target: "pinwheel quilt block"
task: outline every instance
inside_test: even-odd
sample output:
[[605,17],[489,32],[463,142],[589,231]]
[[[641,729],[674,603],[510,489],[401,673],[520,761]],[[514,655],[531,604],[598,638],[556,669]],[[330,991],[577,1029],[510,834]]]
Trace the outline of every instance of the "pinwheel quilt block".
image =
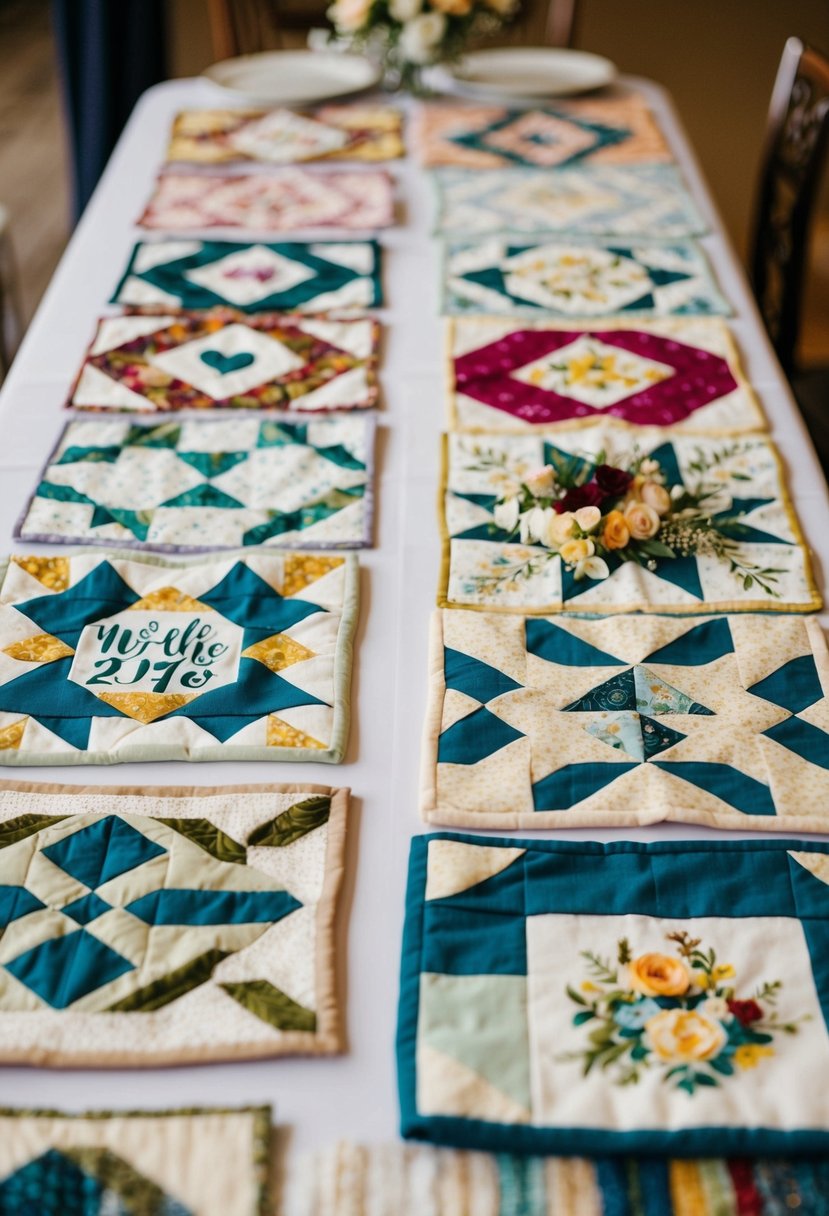
[[815,1078],[829,1068],[829,969],[829,846],[795,840],[668,841],[649,844],[542,841],[439,834],[415,838],[411,848],[398,1027],[398,1067],[403,1137],[457,1148],[558,1156],[767,1157],[827,1154],[829,1114]]
[[64,556],[11,556],[0,571],[0,765],[112,763],[164,759],[193,760],[304,760],[340,762],[348,736],[351,649],[357,609],[357,569],[355,556],[254,550],[215,558],[169,560],[142,554],[85,552]]
[[424,754],[422,812],[427,821],[444,825],[503,829],[642,826],[668,820],[725,829],[798,832],[827,831],[829,819],[829,651],[818,622],[797,617],[718,616],[705,620],[648,616],[590,620],[539,618],[445,610],[436,614],[432,626],[430,699]]
[[731,434],[765,428],[765,419],[742,369],[729,329],[719,319],[689,318],[637,322],[601,321],[596,324],[533,321],[528,323],[469,316],[449,323],[451,370],[450,427],[462,431],[529,430],[591,423],[609,418],[634,425],[670,426],[675,431]]
[[149,423],[131,418],[78,420],[68,423],[16,528],[15,535],[27,541],[117,543],[174,552],[282,544],[325,549],[364,547],[371,543],[374,417],[355,412],[319,418],[291,416],[269,422],[253,417]]

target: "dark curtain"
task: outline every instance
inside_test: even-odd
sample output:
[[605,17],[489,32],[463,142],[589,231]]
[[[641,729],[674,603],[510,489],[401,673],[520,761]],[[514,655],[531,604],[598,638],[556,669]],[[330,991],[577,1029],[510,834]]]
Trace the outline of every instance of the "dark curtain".
[[73,175],[73,204],[75,220],[79,217],[89,199],[138,97],[149,87],[165,78],[164,0],[53,0],[54,27],[70,146]]

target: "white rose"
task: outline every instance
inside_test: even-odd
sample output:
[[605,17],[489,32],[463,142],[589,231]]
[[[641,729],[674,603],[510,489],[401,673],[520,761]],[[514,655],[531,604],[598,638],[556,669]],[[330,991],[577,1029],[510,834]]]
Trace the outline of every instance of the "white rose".
[[518,498],[513,497],[497,504],[494,509],[493,514],[494,521],[499,528],[509,533],[513,532],[517,528],[520,511],[520,503]]
[[721,997],[709,997],[700,1004],[699,1011],[709,1017],[721,1021],[730,1020],[732,1016],[728,1007],[726,999]]
[[361,28],[367,19],[371,5],[371,0],[337,0],[337,2],[328,9],[326,15],[338,30],[348,32],[353,32]]
[[434,56],[435,49],[445,35],[447,20],[443,13],[429,12],[420,14],[404,24],[399,41],[399,49],[402,56],[406,61],[421,64],[428,63]]
[[552,466],[546,465],[527,474],[525,483],[530,492],[538,497],[550,497],[553,493],[555,482],[555,474]]
[[596,528],[601,520],[601,512],[599,508],[594,506],[587,506],[577,510],[574,517],[576,523],[582,531],[589,532]]
[[409,22],[420,13],[422,6],[422,0],[390,0],[389,7],[389,13],[393,20],[403,23]]
[[564,512],[560,514],[553,514],[553,518],[549,521],[547,538],[545,543],[552,548],[558,547],[572,536],[576,516],[569,512]]

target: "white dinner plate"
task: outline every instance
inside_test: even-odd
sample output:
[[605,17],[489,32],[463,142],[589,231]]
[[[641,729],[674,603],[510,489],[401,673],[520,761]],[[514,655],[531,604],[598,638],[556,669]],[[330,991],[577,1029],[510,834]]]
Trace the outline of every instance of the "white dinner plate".
[[379,69],[362,56],[346,53],[327,51],[296,50],[267,52],[237,57],[216,63],[205,70],[204,75],[239,98],[258,103],[277,104],[298,104],[335,98],[371,87],[381,78]]
[[617,77],[617,68],[612,62],[598,55],[577,50],[553,48],[508,47],[469,53],[453,64],[440,68],[451,90],[472,96],[512,100],[535,100],[539,98],[569,96],[593,90],[611,84]]

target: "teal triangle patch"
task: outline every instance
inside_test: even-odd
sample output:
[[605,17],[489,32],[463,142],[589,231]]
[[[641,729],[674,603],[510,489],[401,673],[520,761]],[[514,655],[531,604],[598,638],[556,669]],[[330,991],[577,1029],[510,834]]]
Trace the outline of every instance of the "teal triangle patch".
[[243,509],[247,505],[209,484],[204,484],[193,488],[159,505],[168,508],[191,507],[209,507],[227,509]]
[[233,452],[176,452],[178,459],[195,469],[206,478],[213,478],[229,470],[248,459],[250,454],[247,450]]

